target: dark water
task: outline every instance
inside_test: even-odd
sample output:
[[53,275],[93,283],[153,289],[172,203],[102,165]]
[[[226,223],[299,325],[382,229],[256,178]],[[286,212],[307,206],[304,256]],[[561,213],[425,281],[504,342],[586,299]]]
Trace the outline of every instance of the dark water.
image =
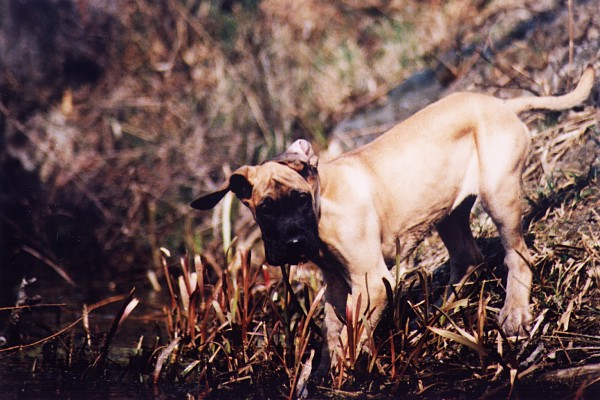
[[147,362],[149,357],[138,357],[138,363],[130,360],[144,351],[137,349],[139,342],[148,354],[159,340],[166,341],[167,336],[162,308],[166,303],[167,295],[164,290],[158,293],[153,290],[144,275],[125,277],[118,282],[103,280],[87,283],[85,279],[76,279],[78,286],[73,288],[57,277],[39,270],[37,281],[28,288],[28,295],[40,295],[43,303],[64,304],[63,306],[38,308],[23,312],[18,327],[23,343],[32,343],[53,334],[81,317],[83,303],[88,305],[115,296],[127,296],[132,288],[136,287],[135,296],[141,302],[119,328],[110,346],[106,364],[97,371],[90,371],[89,366],[102,343],[124,301],[120,300],[91,312],[89,320],[93,352],[85,346],[85,332],[81,322],[55,340],[31,347],[0,353],[0,399],[82,399],[183,398],[194,389],[155,386],[150,381],[152,364]]

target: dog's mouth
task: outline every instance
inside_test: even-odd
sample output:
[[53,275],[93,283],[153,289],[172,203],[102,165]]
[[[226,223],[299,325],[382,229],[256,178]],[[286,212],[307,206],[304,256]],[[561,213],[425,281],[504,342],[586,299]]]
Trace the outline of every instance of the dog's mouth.
[[303,264],[309,261],[309,257],[302,253],[300,254],[289,254],[283,255],[283,254],[272,256],[274,255],[267,255],[266,259],[269,264],[275,266],[279,266],[287,264],[294,265],[298,265]]
[[291,260],[288,263],[292,265],[301,265],[308,262],[309,260],[307,256],[303,254],[301,254],[295,257],[289,259]]
[[297,265],[311,260],[312,261],[318,256],[320,247],[316,222],[314,218],[301,218],[297,216],[297,218],[286,217],[283,221],[258,220],[262,235],[265,251],[266,260],[269,264],[280,266],[286,264]]
[[311,255],[316,254],[316,246],[313,246],[308,243],[301,241],[297,241],[292,240],[285,243],[280,243],[269,245],[265,242],[266,258],[267,262],[272,265],[282,265],[286,264],[297,265],[305,263],[311,259]]

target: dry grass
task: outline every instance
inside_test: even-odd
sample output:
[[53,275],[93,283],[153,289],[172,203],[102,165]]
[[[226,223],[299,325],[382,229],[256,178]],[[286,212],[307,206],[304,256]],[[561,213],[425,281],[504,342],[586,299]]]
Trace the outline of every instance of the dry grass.
[[[435,307],[447,278],[444,266],[440,273],[432,271],[441,265],[445,256],[436,237],[432,237],[402,266],[411,271],[397,290],[389,289],[391,309],[373,339],[359,346],[361,330],[371,329],[363,316],[355,314],[362,299],[349,299],[346,315],[349,339],[345,346],[345,357],[341,358],[326,387],[312,387],[303,379],[310,371],[310,361],[317,362],[320,337],[319,331],[305,322],[318,314],[319,276],[316,270],[308,270],[310,283],[299,286],[277,284],[257,285],[256,276],[266,270],[250,266],[246,256],[240,260],[232,259],[227,269],[231,284],[241,292],[219,296],[238,300],[202,309],[189,338],[198,337],[207,326],[203,321],[214,320],[213,315],[223,313],[222,325],[213,331],[217,335],[232,331],[241,335],[237,357],[222,350],[220,356],[240,362],[219,373],[215,363],[197,361],[216,358],[214,350],[191,343],[186,354],[207,353],[203,357],[191,356],[203,388],[220,397],[228,387],[243,391],[247,397],[264,396],[270,397],[291,396],[310,390],[311,396],[361,396],[382,397],[404,395],[415,397],[506,397],[550,393],[554,396],[579,398],[597,393],[600,351],[598,331],[599,314],[596,305],[600,297],[598,270],[600,259],[600,233],[597,228],[600,193],[598,186],[598,110],[587,108],[534,134],[532,152],[525,175],[529,206],[524,222],[528,230],[536,280],[533,291],[535,319],[528,338],[507,338],[499,329],[495,320],[503,295],[502,250],[487,216],[475,213],[473,223],[488,261],[466,281],[457,298]],[[276,394],[265,382],[265,369],[277,374],[278,383],[285,382]],[[245,293],[252,293],[253,313],[237,310],[249,306]],[[186,329],[171,328],[172,337],[185,337]],[[272,304],[268,297],[281,299],[280,303]],[[213,287],[221,290],[222,280]],[[217,343],[230,343],[222,337]],[[176,307],[170,311],[185,313]],[[232,321],[237,314],[241,320]]]
[[[528,205],[525,219],[536,278],[533,291],[534,322],[529,338],[516,341],[503,335],[495,321],[503,293],[501,248],[486,216],[476,211],[472,222],[488,262],[468,279],[458,298],[435,307],[446,280],[445,251],[433,235],[401,266],[411,271],[399,288],[389,288],[391,311],[372,339],[362,347],[357,339],[363,329],[373,330],[355,310],[363,299],[349,301],[346,314],[351,339],[326,388],[306,383],[312,361],[319,361],[321,279],[316,269],[289,267],[279,271],[263,266],[255,227],[234,202],[219,207],[212,217],[192,214],[186,204],[197,192],[212,189],[233,165],[258,162],[279,151],[293,138],[304,136],[325,148],[328,130],[347,113],[384,100],[384,94],[413,72],[451,48],[460,55],[454,61],[443,60],[457,75],[453,89],[474,88],[509,97],[524,89],[539,93],[561,92],[569,85],[569,38],[560,33],[565,10],[552,2],[478,2],[453,1],[335,2],[263,1],[246,7],[236,4],[231,11],[219,9],[220,2],[130,2],[121,17],[127,30],[121,57],[97,86],[65,91],[62,102],[21,122],[4,109],[11,126],[29,139],[29,147],[10,150],[38,174],[45,187],[47,204],[59,205],[41,212],[40,222],[51,213],[68,215],[76,222],[80,211],[92,216],[88,226],[100,248],[93,255],[117,272],[141,263],[169,295],[159,322],[165,333],[149,347],[135,349],[124,369],[137,380],[165,388],[177,387],[195,397],[291,398],[307,390],[315,397],[526,397],[534,392],[574,398],[597,394],[600,375],[600,265],[599,114],[597,106],[546,117],[533,114],[526,119],[533,132],[533,149],[524,175]],[[100,381],[109,372],[111,341],[132,299],[128,297],[105,340],[98,340],[84,323],[85,344],[77,342],[72,329],[47,339],[45,359],[71,371],[86,364]],[[500,54],[493,60],[486,57],[500,37],[541,10],[554,10],[558,19],[512,45],[494,49]],[[577,12],[575,60],[590,60],[599,66],[594,37],[600,26],[595,13]],[[161,246],[174,250],[183,243],[189,253],[173,258]],[[53,251],[40,234],[39,247]],[[481,47],[470,53],[464,51],[472,42]]]
[[[231,10],[220,9],[221,2],[172,2],[131,2],[117,13],[124,33],[116,38],[110,66],[97,84],[65,89],[61,101],[19,119],[19,110],[0,104],[2,112],[9,122],[7,136],[25,136],[25,140],[9,141],[8,153],[41,179],[44,190],[42,198],[51,209],[35,220],[39,247],[52,254],[52,239],[44,239],[45,228],[37,221],[65,215],[68,226],[85,214],[93,241],[100,244],[103,261],[117,271],[134,262],[147,264],[150,253],[155,267],[159,266],[159,248],[162,243],[174,248],[184,239],[189,246],[207,236],[211,224],[200,225],[186,205],[195,193],[211,189],[224,176],[223,163],[239,164],[257,162],[282,150],[293,139],[306,136],[325,147],[326,133],[340,116],[372,98],[377,98],[424,63],[423,57],[447,41],[441,34],[434,40],[415,27],[426,26],[430,8],[413,1],[402,1],[386,6],[377,2],[364,6],[345,1],[330,5],[325,3],[268,1],[234,5]],[[439,5],[439,31],[461,23]]]
[[[345,357],[340,359],[326,386],[316,388],[305,381],[319,348],[320,332],[308,322],[314,317],[318,324],[320,293],[317,270],[308,271],[314,284],[297,285],[293,270],[284,274],[283,282],[293,276],[289,285],[268,278],[260,284],[258,277],[269,270],[252,267],[245,252],[232,261],[215,284],[201,284],[202,264],[198,256],[195,261],[197,272],[189,281],[199,283],[189,289],[187,280],[180,277],[180,292],[165,309],[171,337],[179,342],[178,361],[170,365],[184,381],[198,383],[202,389],[217,396],[226,395],[231,389],[248,397],[293,397],[307,389],[314,396],[354,397],[367,395],[378,398],[402,395],[414,397],[498,397],[527,396],[540,392],[577,398],[597,391],[600,351],[598,331],[598,264],[600,260],[600,235],[595,224],[586,220],[598,217],[595,210],[600,203],[597,164],[589,173],[576,176],[554,185],[533,200],[527,216],[533,241],[535,280],[533,292],[535,318],[529,337],[519,339],[507,338],[499,329],[495,319],[501,303],[503,288],[500,246],[491,231],[480,235],[488,263],[471,276],[459,291],[459,297],[434,307],[446,278],[427,273],[425,268],[440,266],[437,254],[418,258],[420,268],[408,275],[396,291],[389,287],[391,309],[371,341],[358,345],[362,329],[371,329],[363,316],[355,313],[364,299],[349,299],[346,315],[349,340],[345,345]],[[583,121],[579,141],[597,140],[598,132],[587,128]],[[558,154],[548,161],[558,164],[565,153],[550,151],[557,142],[545,141],[546,154]],[[560,226],[565,223],[578,225],[577,235]],[[597,114],[585,112],[580,120],[586,121]],[[183,277],[190,268],[183,259]],[[174,375],[163,371],[164,380]],[[277,381],[276,388],[266,383]],[[196,300],[196,310],[189,309]],[[558,230],[564,237],[555,236]]]

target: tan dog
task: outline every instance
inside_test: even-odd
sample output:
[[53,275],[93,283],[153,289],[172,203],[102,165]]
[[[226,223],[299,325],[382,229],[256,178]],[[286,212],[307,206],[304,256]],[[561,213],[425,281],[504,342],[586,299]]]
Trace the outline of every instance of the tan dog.
[[457,283],[469,269],[484,261],[470,230],[469,213],[477,196],[497,227],[503,244],[508,272],[505,301],[498,320],[508,335],[524,333],[531,320],[529,302],[532,274],[528,266],[529,256],[521,230],[522,199],[521,174],[528,153],[530,140],[527,129],[516,114],[533,109],[560,110],[576,106],[588,97],[594,81],[594,70],[590,67],[585,72],[575,90],[560,97],[524,97],[505,101],[483,94],[463,93],[453,94],[427,107],[367,145],[320,165],[309,143],[299,139],[280,157],[257,166],[243,166],[234,173],[219,191],[195,200],[190,206],[199,209],[211,209],[230,189],[251,210],[262,232],[267,260],[271,265],[295,264],[308,258],[321,268],[326,283],[324,328],[326,343],[321,361],[321,373],[329,369],[331,352],[337,351],[344,326],[336,314],[345,315],[347,295],[362,295],[364,306],[368,297],[373,312],[371,322],[376,323],[387,301],[383,278],[395,282],[388,268],[394,264],[399,239],[401,259],[407,257],[432,227],[436,228],[449,252],[451,267],[451,283]]

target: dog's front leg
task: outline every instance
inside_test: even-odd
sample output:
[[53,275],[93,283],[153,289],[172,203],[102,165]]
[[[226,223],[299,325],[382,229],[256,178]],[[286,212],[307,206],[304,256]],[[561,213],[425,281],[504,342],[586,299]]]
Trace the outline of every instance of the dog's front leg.
[[[339,361],[344,362],[346,355],[343,348],[348,345],[348,330],[342,318],[346,319],[346,308],[349,295],[352,295],[352,312],[361,315],[369,315],[368,319],[371,329],[364,329],[357,345],[362,346],[376,326],[387,303],[387,296],[383,279],[394,282],[382,259],[379,268],[373,268],[369,271],[365,270],[352,273],[348,276],[340,271],[323,270],[324,281],[327,285],[325,293],[324,320],[323,329],[324,343],[320,363],[316,375],[321,377],[326,375],[330,369],[335,369]],[[359,296],[361,298],[360,309],[356,309]]]
[[[351,274],[353,303],[352,306],[352,311],[359,321],[364,321],[361,316],[368,316],[366,322],[370,327],[363,326],[362,334],[357,344],[370,352],[370,347],[363,347],[366,341],[375,329],[387,304],[388,300],[384,279],[391,285],[395,281],[382,258],[375,263],[376,267],[365,270],[353,269],[357,272]],[[360,297],[360,308],[358,308],[358,303]]]
[[323,270],[324,281],[327,286],[324,297],[325,301],[324,308],[323,334],[324,340],[320,363],[316,375],[321,377],[327,375],[331,367],[335,367],[339,358],[342,356],[341,351],[341,344],[344,339],[342,335],[344,331],[344,324],[340,317],[345,315],[345,311],[346,301],[351,289],[342,271],[335,271]]

